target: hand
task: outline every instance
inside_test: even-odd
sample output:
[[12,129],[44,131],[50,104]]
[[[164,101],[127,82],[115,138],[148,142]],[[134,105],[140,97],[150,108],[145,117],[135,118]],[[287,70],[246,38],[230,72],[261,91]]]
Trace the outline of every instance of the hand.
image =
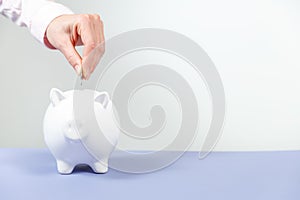
[[[104,42],[103,23],[101,20],[99,15],[95,14],[75,14],[73,15],[62,15],[54,19],[49,25],[46,31],[45,36],[45,43],[48,47],[53,49],[57,49],[61,52],[76,71],[78,75],[81,75],[81,78],[87,80],[90,76],[104,52]],[[84,46],[82,58],[75,48],[78,44]],[[91,53],[97,46],[98,50]]]

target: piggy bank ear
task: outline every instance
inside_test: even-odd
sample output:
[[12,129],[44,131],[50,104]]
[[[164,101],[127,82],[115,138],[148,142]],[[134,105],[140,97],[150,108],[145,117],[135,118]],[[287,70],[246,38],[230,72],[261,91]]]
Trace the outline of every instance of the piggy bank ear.
[[61,100],[62,101],[64,98],[65,100],[65,97],[63,93],[63,92],[56,88],[52,88],[50,92],[50,99],[53,106],[57,106]]
[[105,92],[100,94],[95,98],[95,101],[103,105],[104,108],[108,108],[107,107],[109,103],[109,97],[108,93]]

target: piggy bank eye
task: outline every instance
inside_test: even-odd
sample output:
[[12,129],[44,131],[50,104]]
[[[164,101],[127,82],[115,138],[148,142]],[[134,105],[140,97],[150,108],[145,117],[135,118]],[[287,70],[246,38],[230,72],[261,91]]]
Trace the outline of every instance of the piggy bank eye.
[[71,132],[72,130],[72,124],[68,123],[67,122],[66,131]]
[[74,128],[74,124],[72,120],[68,120],[66,125],[68,129],[70,129]]

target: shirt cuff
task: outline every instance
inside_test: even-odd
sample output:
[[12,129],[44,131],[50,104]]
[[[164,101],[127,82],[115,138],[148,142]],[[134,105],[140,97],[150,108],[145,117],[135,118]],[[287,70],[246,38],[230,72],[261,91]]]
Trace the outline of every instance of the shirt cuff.
[[53,48],[47,40],[48,39],[44,38],[47,28],[51,21],[55,18],[64,14],[73,14],[73,12],[68,8],[60,4],[53,2],[48,2],[42,6],[32,18],[31,21],[30,26],[29,28],[32,35],[41,43],[45,45],[50,48]]

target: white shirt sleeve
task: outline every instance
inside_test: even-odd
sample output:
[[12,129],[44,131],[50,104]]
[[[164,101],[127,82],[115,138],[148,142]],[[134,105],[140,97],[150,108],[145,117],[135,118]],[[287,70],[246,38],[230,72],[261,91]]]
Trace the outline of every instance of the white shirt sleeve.
[[21,26],[27,27],[33,36],[40,42],[44,45],[44,38],[45,32],[50,22],[55,18],[63,14],[74,14],[71,10],[64,6],[55,2],[47,0],[0,0],[0,13],[11,20],[18,25]]

